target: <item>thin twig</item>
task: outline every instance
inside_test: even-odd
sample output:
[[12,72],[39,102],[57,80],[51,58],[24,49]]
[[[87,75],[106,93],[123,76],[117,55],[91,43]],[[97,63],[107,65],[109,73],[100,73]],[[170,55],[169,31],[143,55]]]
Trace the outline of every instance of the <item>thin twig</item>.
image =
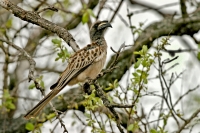
[[58,119],[61,125],[61,129],[63,126],[64,130],[63,133],[68,133],[68,131],[63,121],[60,117],[60,115],[51,102],[50,103],[50,104],[53,110],[56,114],[56,119]]
[[116,15],[122,5],[122,4],[124,1],[125,0],[121,0],[119,3],[117,8],[116,8],[114,13],[111,19],[110,18],[110,22],[112,22]]
[[176,133],[181,133],[192,120],[196,117],[197,117],[197,116],[200,112],[200,108],[194,112],[191,116],[191,117],[188,118],[185,122],[179,129]]
[[44,8],[41,10],[37,11],[38,14],[47,10],[51,10],[57,12],[58,12],[58,9],[53,6],[49,6],[49,7]]
[[35,67],[36,63],[35,62],[29,54],[23,49],[13,43],[8,41],[1,38],[0,37],[0,41],[4,42],[11,46],[20,52],[28,61],[30,65],[29,70],[28,79],[29,77],[29,83],[32,79],[34,81],[35,85],[36,88],[42,92],[43,95],[44,93],[44,89],[39,83],[36,79],[37,79],[34,75]]

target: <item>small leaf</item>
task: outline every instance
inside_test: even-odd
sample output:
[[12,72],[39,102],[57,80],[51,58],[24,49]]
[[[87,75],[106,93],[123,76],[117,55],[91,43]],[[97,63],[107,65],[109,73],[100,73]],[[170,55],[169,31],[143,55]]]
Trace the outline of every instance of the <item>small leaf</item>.
[[54,60],[57,61],[59,60],[59,57],[58,57]]
[[26,122],[25,128],[30,131],[34,130],[34,125],[32,123],[28,122],[27,124]]
[[135,51],[135,52],[133,53],[137,55],[141,53],[137,51]]
[[110,91],[114,88],[112,87],[108,87],[103,89],[105,90],[103,91]]
[[9,28],[11,28],[12,24],[12,19],[9,19],[6,23],[6,27]]
[[136,29],[136,27],[134,26],[130,26],[131,29]]
[[150,133],[156,133],[158,132],[154,129],[152,129],[151,128]]
[[198,49],[200,49],[200,44],[198,44]]
[[44,81],[41,81],[40,84],[42,88],[45,88]]
[[9,109],[14,110],[16,108],[14,104],[13,105],[12,101],[8,101],[10,102],[6,102],[6,107]]
[[134,67],[135,69],[139,67],[141,63],[141,59],[137,59],[139,60],[134,64]]
[[198,52],[197,57],[199,61],[200,59],[200,52]]
[[88,22],[89,18],[89,13],[87,12],[85,12],[82,17],[82,23],[84,24]]
[[[89,113],[85,113],[84,115],[88,118],[90,118],[91,117]],[[90,119],[86,119],[86,121],[88,120]]]
[[91,16],[95,18],[96,17],[93,11],[94,10],[88,9],[87,10],[87,11]]
[[30,84],[28,89],[32,89],[35,88],[35,84],[33,82],[31,85]]
[[50,113],[52,114],[47,115],[47,119],[49,120],[55,117],[56,116],[55,113]]
[[138,129],[139,127],[137,122],[133,122],[135,123],[129,125],[127,130],[130,131],[134,131]]
[[58,44],[59,47],[61,44],[61,40],[57,39],[52,39],[52,43],[57,44]]
[[132,131],[134,127],[134,126],[135,125],[131,124],[129,125],[127,130],[130,131]]
[[4,35],[6,31],[6,29],[5,28],[1,28],[0,26],[0,33],[1,31]]
[[145,24],[141,22],[139,24],[140,28],[141,27]]
[[76,123],[76,121],[73,121],[71,124],[71,126],[74,126]]
[[135,77],[139,77],[139,74],[135,72],[136,73],[132,73],[133,76]]
[[145,52],[146,54],[148,49],[146,45],[143,45],[142,49],[145,55]]
[[144,84],[146,84],[148,83],[148,80],[145,78],[144,80],[143,78]]
[[4,96],[3,94],[4,98],[8,99],[6,98],[10,98],[10,95],[8,90],[6,88],[4,91]]

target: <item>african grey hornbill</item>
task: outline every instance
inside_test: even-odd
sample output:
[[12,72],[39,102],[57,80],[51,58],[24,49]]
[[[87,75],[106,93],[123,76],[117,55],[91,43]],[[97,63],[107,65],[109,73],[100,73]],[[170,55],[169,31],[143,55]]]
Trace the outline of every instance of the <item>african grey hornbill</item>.
[[91,44],[89,44],[83,48],[78,51],[73,55],[69,58],[68,66],[67,67],[61,75],[57,82],[50,87],[52,91],[46,96],[32,109],[24,116],[27,119],[34,117],[45,107],[45,105],[49,103],[51,99],[55,97],[66,85],[72,85],[77,84],[77,83],[86,81],[88,79],[95,79],[97,76],[101,71],[105,63],[107,54],[107,44],[105,39],[104,38],[104,34],[105,30],[109,27],[112,27],[110,23],[107,21],[97,21],[91,26],[90,31]]

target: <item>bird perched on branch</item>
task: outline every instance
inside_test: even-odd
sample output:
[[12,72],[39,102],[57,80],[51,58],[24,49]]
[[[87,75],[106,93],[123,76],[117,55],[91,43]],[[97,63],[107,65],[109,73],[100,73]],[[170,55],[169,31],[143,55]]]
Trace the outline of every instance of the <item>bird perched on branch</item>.
[[52,91],[46,96],[32,109],[24,116],[27,119],[34,117],[50,102],[50,100],[54,98],[66,85],[72,85],[77,84],[77,83],[86,81],[87,79],[92,80],[90,79],[95,79],[101,71],[104,65],[106,60],[107,50],[107,44],[105,39],[104,38],[104,34],[105,30],[109,27],[112,27],[110,23],[107,21],[97,21],[91,26],[90,31],[91,44],[89,44],[83,48],[78,51],[73,55],[69,58],[68,66],[67,67],[61,75],[57,82],[50,87]]

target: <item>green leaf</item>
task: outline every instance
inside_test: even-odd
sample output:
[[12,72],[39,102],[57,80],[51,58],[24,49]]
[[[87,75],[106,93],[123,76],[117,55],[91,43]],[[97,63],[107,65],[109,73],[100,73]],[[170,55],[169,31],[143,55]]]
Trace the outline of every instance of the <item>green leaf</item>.
[[74,126],[76,123],[76,121],[73,121],[71,124],[71,126]]
[[146,84],[148,83],[148,80],[145,78],[144,80],[143,78],[144,84]]
[[88,9],[87,8],[87,12],[90,13],[88,14],[95,18],[96,17],[93,11],[94,10]]
[[85,12],[82,17],[82,23],[84,24],[88,22],[89,20],[89,13],[87,12]]
[[200,59],[200,52],[198,52],[197,57],[199,61]]
[[35,127],[34,126],[32,123],[28,122],[27,124],[26,122],[25,128],[30,131],[34,130]]
[[135,69],[139,67],[141,63],[141,61],[143,60],[139,59],[138,60],[134,65],[134,67]]
[[135,72],[131,74],[135,77],[139,77],[139,74]]
[[145,67],[147,67],[147,62],[148,64],[147,60],[143,60],[142,62],[142,66]]
[[5,28],[1,28],[0,26],[0,32],[4,34],[5,34],[6,30]]
[[51,114],[47,115],[47,119],[49,120],[55,117],[57,115],[54,113],[49,113]]
[[167,118],[164,118],[163,121],[164,125],[168,124],[167,123]]
[[141,53],[137,51],[135,51],[135,52],[133,53],[137,55]]
[[148,49],[146,45],[143,45],[142,49],[145,55],[145,52],[146,54]]
[[103,89],[106,91],[110,91],[113,90],[113,87],[108,87]]
[[138,129],[139,127],[137,122],[133,122],[135,123],[129,125],[127,130],[130,131],[134,131]]
[[113,84],[114,86],[114,88],[117,88],[119,85],[118,80],[116,78]]
[[100,133],[107,133],[103,130],[101,130]]
[[131,29],[136,29],[136,27],[134,26],[130,26]]
[[40,84],[42,88],[45,88],[44,81],[41,81]]
[[58,57],[54,60],[57,61],[61,58]]
[[61,40],[59,39],[52,39],[52,43],[57,44],[58,44],[58,46],[59,48],[61,44]]
[[12,19],[9,19],[6,23],[6,28],[11,28],[12,24]]
[[9,109],[14,110],[16,108],[14,104],[13,105],[12,101],[7,101],[6,103],[6,107]]
[[141,27],[145,24],[141,22],[139,24],[140,28]]
[[136,72],[142,74],[143,72],[143,71],[138,69],[137,71],[136,69]]
[[10,98],[10,95],[8,90],[6,88],[4,91],[4,95],[3,96],[5,99]]
[[29,85],[28,89],[32,89],[35,88],[35,84],[33,83],[30,85]]
[[130,124],[127,129],[128,131],[132,131],[134,127],[134,124]]
[[[83,114],[88,118],[90,118],[92,116],[88,113]],[[86,120],[87,120],[87,119],[86,118]]]
[[158,133],[155,129],[151,129],[150,132],[151,133]]
[[7,110],[7,111],[14,110],[16,108],[14,104],[13,105],[14,98],[12,97],[7,89],[5,89],[3,95],[3,99],[6,101],[3,102],[3,106],[5,106]]

